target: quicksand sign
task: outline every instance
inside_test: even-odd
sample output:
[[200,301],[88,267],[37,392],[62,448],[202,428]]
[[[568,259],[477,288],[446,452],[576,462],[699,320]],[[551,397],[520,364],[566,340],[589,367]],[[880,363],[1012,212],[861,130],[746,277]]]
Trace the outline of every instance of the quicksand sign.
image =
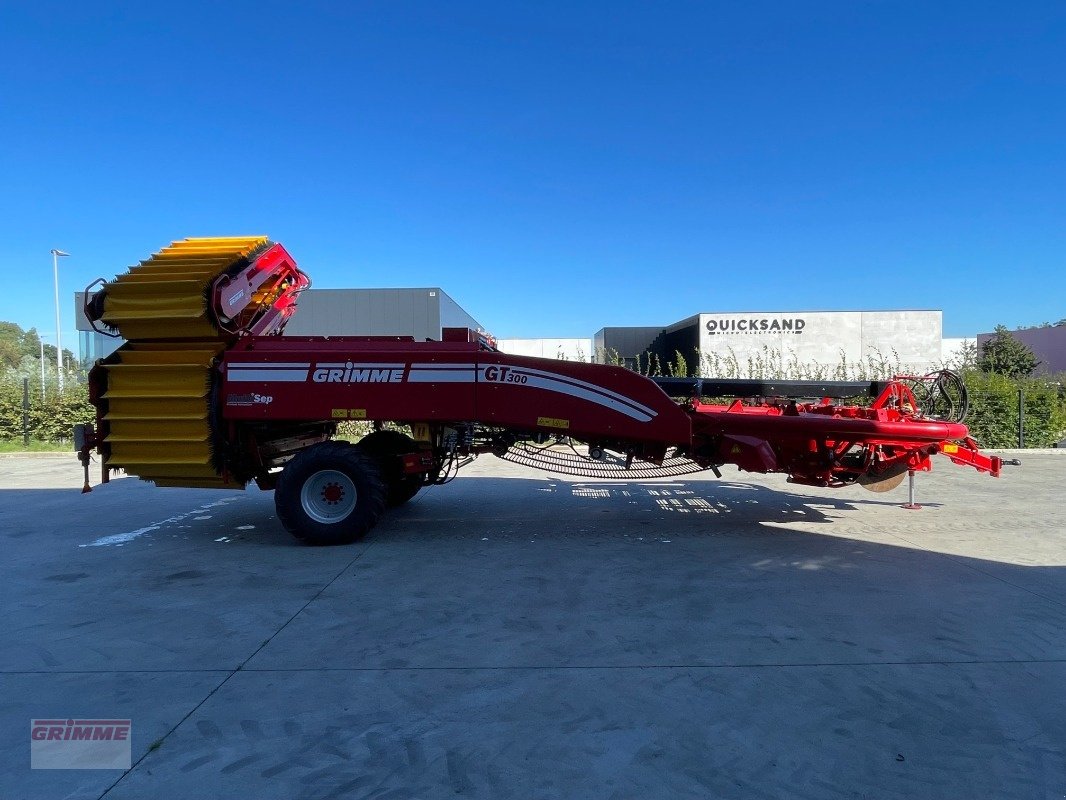
[[941,312],[921,310],[844,312],[770,310],[763,311],[733,312],[711,312],[700,314],[698,320],[699,347],[706,357],[735,360],[735,368],[743,371],[748,364],[773,359],[780,369],[786,362],[809,366],[820,365],[832,368],[842,363],[850,365],[867,364],[867,359],[879,353],[895,358],[909,370],[929,371],[941,357]]
[[731,333],[749,334],[772,333],[782,333],[801,334],[806,324],[804,318],[780,317],[742,317],[740,318],[710,318],[705,324],[706,331],[710,334]]

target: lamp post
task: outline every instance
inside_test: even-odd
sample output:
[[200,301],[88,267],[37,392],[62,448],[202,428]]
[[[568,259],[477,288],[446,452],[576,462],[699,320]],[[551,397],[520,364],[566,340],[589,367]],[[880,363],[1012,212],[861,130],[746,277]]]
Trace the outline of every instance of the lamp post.
[[53,256],[55,299],[55,305],[57,336],[57,353],[58,387],[59,393],[62,394],[64,386],[63,382],[64,372],[62,343],[61,342],[61,330],[59,296],[58,271],[58,257],[66,257],[70,254],[54,248],[50,251]]

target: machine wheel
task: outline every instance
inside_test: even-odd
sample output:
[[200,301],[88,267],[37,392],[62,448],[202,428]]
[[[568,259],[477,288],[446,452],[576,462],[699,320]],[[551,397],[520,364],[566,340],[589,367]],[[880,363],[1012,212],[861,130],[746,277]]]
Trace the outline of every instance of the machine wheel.
[[386,489],[374,459],[357,447],[345,442],[325,442],[305,449],[296,454],[278,476],[275,493],[275,502],[278,519],[292,535],[314,545],[346,544],[360,539],[374,526],[385,507]]
[[399,461],[399,456],[418,451],[418,443],[412,438],[396,430],[381,430],[370,433],[356,445],[375,460],[386,486],[386,506],[391,507],[400,506],[413,498],[422,487],[423,483],[422,476],[405,474]]

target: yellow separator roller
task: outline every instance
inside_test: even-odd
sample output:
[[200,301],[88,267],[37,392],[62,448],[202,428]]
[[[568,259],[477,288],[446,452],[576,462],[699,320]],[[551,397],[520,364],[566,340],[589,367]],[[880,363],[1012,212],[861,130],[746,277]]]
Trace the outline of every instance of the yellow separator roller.
[[264,236],[192,239],[175,242],[107,284],[102,321],[129,341],[218,338],[218,324],[212,314],[211,286],[216,278],[266,248],[270,241]]
[[[104,286],[96,318],[128,341],[101,365],[104,387],[98,406],[106,469],[118,469],[164,486],[243,488],[244,483],[227,475],[215,450],[211,398],[215,361],[238,332],[221,324],[214,297],[216,283],[256,273],[255,260],[273,246],[265,236],[190,239],[174,242]],[[249,300],[272,302],[290,286],[289,279],[273,281],[259,273],[248,294]],[[296,275],[305,277],[288,261]]]

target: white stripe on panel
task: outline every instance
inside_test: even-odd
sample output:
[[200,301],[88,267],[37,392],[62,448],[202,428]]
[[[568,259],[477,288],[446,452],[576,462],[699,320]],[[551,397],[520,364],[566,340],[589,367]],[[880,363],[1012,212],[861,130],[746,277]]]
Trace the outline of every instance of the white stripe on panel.
[[227,381],[232,382],[301,382],[306,381],[308,374],[307,369],[293,370],[269,370],[247,369],[235,369],[231,367],[227,373]]
[[422,369],[416,370],[412,369],[408,375],[408,382],[438,382],[461,383],[474,383],[476,375],[473,369],[463,370],[438,370]]
[[350,366],[356,369],[402,369],[406,365],[402,363],[386,363],[378,362],[366,363],[344,362],[317,362],[315,366],[320,369],[323,368],[348,368]]
[[410,365],[412,370],[424,369],[445,370],[471,370],[475,369],[475,364],[441,363],[413,363]]
[[513,371],[567,382],[580,385],[584,388],[613,398],[630,405],[639,410],[652,416],[656,416],[656,411],[626,396],[604,387],[569,376],[527,367],[514,367]]
[[528,370],[524,368],[512,368],[511,373],[521,375],[527,378],[526,384],[485,380],[483,367],[480,377],[482,381],[496,385],[511,386],[531,386],[579,398],[616,411],[641,422],[649,421],[658,414],[654,410],[615,392],[566,376],[539,370]]
[[611,409],[638,421],[643,422],[650,421],[653,416],[615,398],[555,379],[547,377],[535,376],[529,376],[528,382],[524,384],[509,384],[516,386],[530,386],[578,398]]
[[300,368],[307,369],[311,366],[309,362],[294,362],[290,363],[274,362],[231,362],[227,364],[227,368],[232,369],[289,369]]

